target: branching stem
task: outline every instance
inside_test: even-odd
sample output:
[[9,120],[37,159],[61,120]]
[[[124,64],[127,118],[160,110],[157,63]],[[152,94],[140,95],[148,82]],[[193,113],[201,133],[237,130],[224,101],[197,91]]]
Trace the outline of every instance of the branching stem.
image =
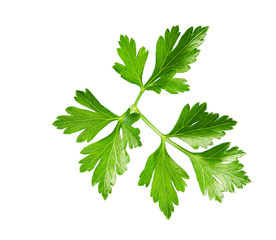
[[146,118],[140,111],[137,107],[137,104],[143,93],[143,91],[141,90],[134,104],[133,106],[132,104],[131,110],[135,112],[140,114],[141,118],[156,134],[160,136],[160,138],[167,142],[179,150],[184,153],[188,156],[192,153],[191,152],[182,147],[173,141],[168,137],[162,133]]

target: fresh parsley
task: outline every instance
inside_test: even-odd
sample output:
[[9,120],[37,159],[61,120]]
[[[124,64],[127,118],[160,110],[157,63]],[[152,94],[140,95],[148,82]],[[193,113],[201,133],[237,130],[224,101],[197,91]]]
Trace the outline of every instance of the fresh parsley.
[[148,51],[143,47],[137,51],[135,41],[127,36],[121,35],[117,51],[123,63],[116,63],[113,67],[116,72],[120,74],[122,78],[131,83],[139,86],[140,91],[135,103],[120,116],[115,114],[101,104],[89,90],[77,91],[75,100],[86,109],[74,107],[69,107],[65,110],[69,115],[58,116],[53,125],[60,129],[64,129],[65,135],[81,131],[76,142],[89,142],[106,126],[113,121],[117,122],[115,129],[106,137],[85,147],[81,152],[85,156],[80,162],[80,172],[93,171],[92,186],[98,184],[99,193],[106,199],[111,192],[116,180],[116,176],[124,173],[130,160],[129,156],[126,150],[142,146],[139,128],[132,127],[134,123],[141,119],[161,138],[160,147],[150,155],[140,176],[138,185],[148,187],[151,183],[151,190],[150,194],[154,202],[159,202],[160,209],[169,220],[174,209],[174,205],[178,205],[177,191],[184,192],[188,175],[170,156],[166,148],[166,143],[170,144],[188,156],[192,162],[202,195],[208,194],[209,198],[222,202],[224,192],[234,192],[234,187],[241,188],[250,182],[239,160],[245,153],[237,147],[229,148],[231,143],[223,143],[202,152],[192,152],[175,143],[171,138],[179,138],[196,150],[201,147],[206,148],[213,144],[212,139],[219,139],[225,135],[225,131],[231,130],[237,122],[227,116],[220,116],[216,113],[210,113],[206,111],[207,103],[198,103],[191,107],[189,104],[185,105],[173,129],[167,134],[161,133],[140,111],[137,106],[141,97],[146,90],[152,90],[159,94],[162,89],[173,94],[190,90],[186,79],[180,78],[175,78],[175,74],[189,71],[191,63],[195,62],[199,52],[198,48],[203,42],[209,27],[190,28],[181,36],[178,26],[173,26],[171,30],[167,29],[164,36],[159,37],[156,47],[156,63],[152,75],[144,85],[142,79],[144,67],[148,56]]

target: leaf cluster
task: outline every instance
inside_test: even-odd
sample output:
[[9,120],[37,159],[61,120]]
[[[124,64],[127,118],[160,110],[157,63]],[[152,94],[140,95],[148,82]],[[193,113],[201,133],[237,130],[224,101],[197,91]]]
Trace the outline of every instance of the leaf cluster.
[[184,192],[187,185],[186,181],[189,177],[185,170],[171,158],[166,148],[166,144],[169,143],[189,157],[193,166],[200,189],[204,196],[208,194],[209,198],[221,202],[224,196],[223,192],[234,192],[235,188],[242,188],[251,181],[243,170],[243,165],[238,161],[245,153],[237,147],[230,148],[230,143],[223,143],[202,152],[190,151],[175,143],[172,139],[177,138],[184,142],[193,149],[206,148],[213,144],[213,139],[220,139],[238,123],[229,117],[207,112],[207,103],[198,103],[193,106],[186,104],[170,133],[163,134],[141,113],[137,106],[138,102],[145,91],[153,91],[159,94],[164,90],[172,94],[191,90],[185,78],[174,77],[179,73],[183,73],[189,70],[191,64],[195,62],[200,51],[198,47],[203,43],[208,27],[189,28],[182,36],[177,25],[166,31],[164,35],[159,37],[156,46],[156,59],[154,69],[149,79],[143,84],[143,73],[148,54],[146,47],[141,47],[138,51],[134,39],[121,35],[117,52],[123,63],[116,62],[113,68],[123,79],[140,87],[140,92],[134,104],[121,115],[117,115],[102,105],[88,89],[76,92],[75,100],[84,108],[70,107],[66,108],[67,115],[58,116],[53,125],[60,129],[64,129],[65,134],[80,132],[77,138],[77,142],[92,141],[97,134],[106,126],[113,121],[117,122],[113,131],[106,137],[85,147],[81,152],[85,157],[80,160],[80,172],[92,171],[92,186],[98,184],[98,191],[106,200],[116,182],[117,175],[122,175],[127,169],[130,158],[127,152],[127,148],[134,148],[142,146],[139,129],[132,126],[141,119],[156,133],[160,136],[161,142],[159,147],[148,158],[139,180],[138,185],[147,187],[151,185],[150,195],[154,202],[158,202],[160,209],[169,220],[175,206],[179,203],[177,191]]

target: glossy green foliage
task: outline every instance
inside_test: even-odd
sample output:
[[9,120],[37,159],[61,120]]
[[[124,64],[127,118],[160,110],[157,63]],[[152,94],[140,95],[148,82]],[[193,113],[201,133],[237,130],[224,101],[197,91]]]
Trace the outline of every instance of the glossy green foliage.
[[[167,29],[164,37],[160,36],[157,42],[156,49],[156,62],[154,70],[151,76],[145,85],[146,89],[155,91],[159,93],[163,89],[169,92],[174,93],[186,91],[188,90],[188,87],[183,80],[181,81],[172,77],[177,73],[187,72],[190,68],[190,64],[196,61],[196,57],[198,56],[199,52],[198,47],[203,43],[208,27],[197,27],[196,29],[190,28],[183,34],[177,44],[180,34],[178,26],[174,26],[171,30]],[[167,90],[169,85],[171,89],[175,85],[173,92]]]
[[93,186],[99,183],[98,188],[104,199],[106,199],[111,191],[111,187],[115,185],[116,179],[116,173],[120,175],[124,173],[127,169],[126,164],[129,163],[129,156],[126,151],[126,146],[123,141],[120,132],[120,123],[118,123],[116,127],[112,133],[106,137],[97,142],[93,143],[85,148],[80,152],[83,154],[87,154],[89,155],[80,161],[81,165],[80,170],[82,172],[89,171],[93,170],[97,163],[98,164],[94,171],[92,179],[92,184]]
[[90,141],[106,126],[115,120],[117,126],[110,134],[84,148],[81,152],[85,157],[79,161],[81,172],[92,171],[92,185],[98,185],[99,192],[105,200],[111,192],[117,177],[126,171],[130,158],[126,150],[142,146],[139,129],[133,126],[140,119],[146,123],[161,139],[161,143],[157,150],[149,156],[139,180],[138,185],[147,187],[151,185],[150,195],[155,203],[158,202],[160,209],[169,220],[175,206],[179,204],[177,192],[184,192],[187,185],[185,181],[190,177],[170,156],[166,148],[166,143],[170,144],[190,158],[201,191],[204,195],[208,194],[209,198],[222,202],[225,192],[234,192],[236,188],[241,188],[250,182],[239,160],[245,153],[237,147],[229,148],[230,143],[223,143],[202,152],[191,152],[170,139],[178,138],[186,143],[193,149],[206,148],[213,144],[213,139],[219,139],[225,135],[227,131],[233,129],[237,122],[227,116],[220,116],[216,113],[210,113],[206,111],[207,103],[198,103],[191,107],[186,103],[173,129],[167,134],[162,133],[140,112],[137,105],[143,93],[149,90],[159,93],[164,90],[172,94],[189,91],[190,87],[186,79],[174,76],[178,73],[184,73],[190,69],[190,64],[196,61],[199,51],[198,47],[203,43],[208,27],[189,28],[185,33],[181,35],[178,25],[166,30],[164,36],[159,37],[156,46],[156,60],[154,70],[148,81],[144,84],[142,79],[145,65],[149,53],[143,46],[137,51],[135,41],[127,36],[120,35],[118,54],[124,64],[117,63],[112,67],[125,80],[140,87],[140,91],[134,103],[120,116],[113,113],[102,105],[89,90],[77,91],[75,100],[85,108],[70,107],[66,108],[67,115],[58,116],[53,125],[60,129],[64,129],[65,135],[81,131],[76,142]]
[[79,142],[90,141],[108,124],[113,121],[118,121],[117,125],[113,132],[106,137],[84,148],[81,153],[88,155],[79,162],[81,163],[80,172],[91,171],[95,168],[92,179],[92,186],[98,184],[99,194],[100,192],[105,200],[112,191],[111,187],[116,183],[116,174],[120,175],[127,170],[126,164],[129,162],[129,156],[126,150],[127,145],[131,148],[141,146],[142,144],[139,137],[140,131],[139,129],[133,127],[132,124],[139,120],[140,115],[136,113],[131,113],[129,108],[123,116],[124,117],[119,117],[103,106],[87,88],[86,91],[77,91],[75,99],[76,101],[91,110],[75,108],[77,107],[68,107],[66,110],[69,115],[58,116],[56,121],[52,124],[59,129],[65,129],[64,134],[71,134],[83,130],[76,140]]
[[196,149],[200,147],[207,148],[207,146],[212,145],[212,139],[214,138],[219,139],[225,135],[225,130],[231,130],[237,122],[227,116],[219,117],[219,114],[210,113],[206,112],[207,104],[205,103],[201,104],[197,103],[191,109],[189,104],[185,105],[176,124],[172,130],[167,136],[170,137],[177,137],[187,143],[191,146]]
[[243,188],[246,184],[251,182],[245,172],[242,169],[243,165],[237,160],[245,154],[242,150],[240,150],[236,147],[229,149],[230,143],[223,143],[221,144],[201,153],[193,153],[189,155],[192,162],[201,191],[205,195],[207,192],[211,201],[213,198],[221,203],[224,196],[222,192],[234,192],[234,185],[238,188]]
[[152,183],[151,190],[150,194],[154,202],[159,202],[160,209],[169,220],[172,212],[174,212],[174,208],[173,204],[178,205],[178,198],[176,190],[184,192],[186,185],[184,180],[189,178],[188,174],[177,164],[173,160],[169,155],[166,149],[165,143],[163,139],[159,147],[153,154],[149,156],[146,165],[144,169],[140,175],[140,179],[138,185],[142,186],[143,185],[149,186],[149,185],[153,177]]
[[119,64],[121,63],[116,63],[113,67],[117,73],[118,72],[121,76],[121,77],[129,82],[137,85],[141,87],[143,86],[142,79],[143,72],[146,60],[147,60],[148,52],[144,47],[140,48],[137,55],[136,52],[136,44],[134,40],[132,39],[129,40],[128,36],[125,36],[121,35],[119,43],[120,47],[121,48],[117,48],[118,54],[124,63],[125,65]]
[[118,116],[114,114],[109,110],[100,104],[91,92],[87,88],[85,92],[77,91],[76,94],[75,100],[82,105],[92,110],[87,110],[74,107],[67,107],[66,112],[71,115],[64,115],[57,117],[57,120],[52,124],[59,129],[65,129],[64,132],[66,134],[71,134],[83,130],[81,134],[77,137],[77,142],[90,141],[107,125],[114,120],[118,119]]

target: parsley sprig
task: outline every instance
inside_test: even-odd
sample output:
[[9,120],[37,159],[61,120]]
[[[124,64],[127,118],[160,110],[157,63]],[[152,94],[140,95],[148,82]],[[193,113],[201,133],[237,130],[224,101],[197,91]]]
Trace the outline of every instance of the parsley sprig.
[[159,94],[164,90],[172,94],[189,91],[189,86],[186,79],[180,78],[175,78],[175,74],[189,71],[191,63],[195,62],[199,52],[198,48],[203,42],[209,27],[189,28],[180,38],[179,26],[173,26],[171,30],[167,29],[164,36],[159,37],[156,47],[156,63],[152,75],[144,85],[142,78],[148,52],[144,46],[137,51],[135,41],[127,36],[121,35],[119,43],[118,53],[123,63],[116,63],[113,67],[116,72],[120,74],[122,78],[131,83],[139,86],[140,91],[133,105],[119,117],[101,104],[89,90],[77,91],[75,100],[86,109],[74,107],[69,107],[65,110],[69,115],[58,116],[53,125],[60,129],[64,129],[65,135],[81,131],[76,142],[89,142],[106,126],[113,121],[117,122],[115,129],[106,137],[85,147],[81,152],[85,156],[80,162],[80,172],[93,171],[92,186],[98,184],[99,194],[100,192],[105,200],[111,192],[116,180],[116,176],[124,173],[130,160],[129,156],[126,150],[142,146],[139,129],[132,126],[140,119],[146,123],[160,137],[161,143],[157,150],[149,156],[144,169],[140,175],[138,185],[148,187],[151,183],[151,190],[150,194],[154,202],[159,202],[160,209],[169,220],[174,209],[174,205],[178,205],[177,191],[184,192],[187,185],[185,180],[189,179],[188,174],[170,156],[166,148],[166,143],[170,144],[189,157],[194,168],[201,192],[205,195],[208,194],[209,198],[222,202],[224,192],[234,192],[234,187],[241,188],[251,181],[243,170],[243,165],[238,161],[245,153],[237,147],[230,148],[230,143],[223,143],[202,152],[189,151],[173,141],[172,138],[179,138],[194,149],[205,148],[213,144],[212,139],[219,139],[225,135],[225,131],[231,130],[237,122],[227,116],[220,116],[216,113],[210,113],[206,111],[207,103],[198,103],[193,106],[185,105],[175,125],[169,133],[163,134],[144,116],[138,108],[138,102],[145,91],[154,91]]

